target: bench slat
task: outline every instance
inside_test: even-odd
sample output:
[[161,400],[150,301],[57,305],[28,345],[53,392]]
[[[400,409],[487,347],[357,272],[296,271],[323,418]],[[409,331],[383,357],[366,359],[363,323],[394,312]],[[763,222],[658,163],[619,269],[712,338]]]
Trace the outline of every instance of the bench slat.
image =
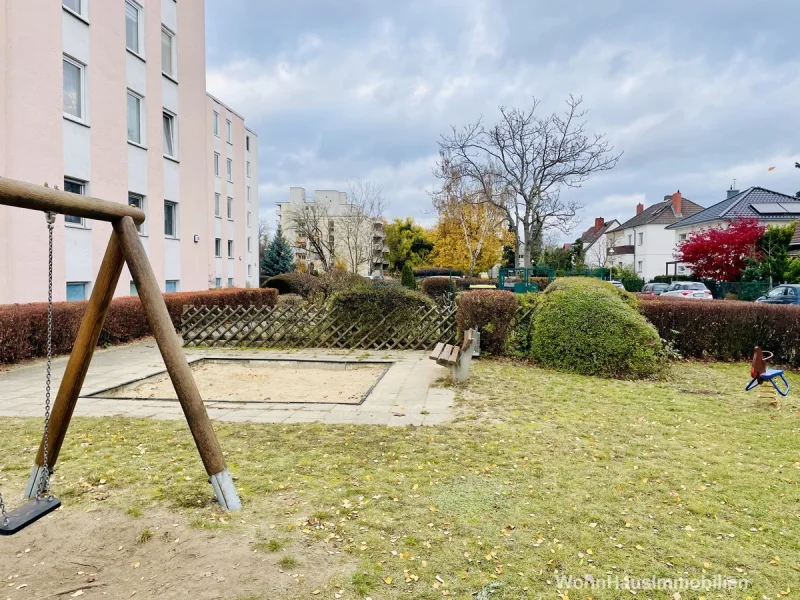
[[453,365],[457,364],[460,358],[461,353],[459,346],[453,346],[449,357],[445,358],[446,362]]
[[438,342],[429,357],[430,359],[435,360],[439,358],[443,351],[445,346],[444,342]]
[[441,365],[446,366],[449,364],[448,361],[453,349],[452,345],[447,344],[444,347],[440,355],[437,360],[437,363]]

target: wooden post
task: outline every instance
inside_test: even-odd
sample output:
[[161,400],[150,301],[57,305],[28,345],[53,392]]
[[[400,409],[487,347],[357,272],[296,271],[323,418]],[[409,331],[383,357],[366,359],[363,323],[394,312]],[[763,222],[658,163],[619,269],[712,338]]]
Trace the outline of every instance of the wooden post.
[[[51,470],[57,460],[95,349],[116,287],[124,264],[124,258],[115,233],[112,233],[72,350],[51,411],[48,450],[48,465]],[[39,480],[43,474],[43,456],[45,440],[43,436],[27,488],[25,494],[25,498],[36,498]]]
[[113,223],[122,251],[131,273],[152,333],[155,338],[197,447],[218,499],[223,507],[230,510],[239,510],[241,505],[220,446],[174,328],[158,284],[132,218],[124,217]]

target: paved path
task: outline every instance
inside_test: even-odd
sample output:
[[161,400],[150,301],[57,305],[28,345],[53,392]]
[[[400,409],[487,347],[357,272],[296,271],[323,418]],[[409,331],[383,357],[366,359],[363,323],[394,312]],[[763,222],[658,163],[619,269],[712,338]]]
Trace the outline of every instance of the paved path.
[[[285,351],[263,350],[206,350],[186,349],[189,359],[197,357],[310,358],[337,360],[363,358],[395,361],[362,405],[312,404],[283,404],[211,402],[205,403],[210,416],[214,420],[277,423],[319,422],[335,424],[374,424],[391,426],[439,424],[450,420],[454,394],[450,389],[429,388],[434,381],[446,375],[446,369],[429,360],[425,352],[397,351],[384,352],[309,350]],[[95,354],[82,390],[83,396],[166,370],[153,339],[137,343],[98,350]],[[45,361],[39,360],[0,372],[0,416],[42,417],[44,412]],[[74,415],[95,417],[118,415],[130,417],[150,417],[160,419],[183,419],[178,402],[161,401],[88,398],[81,397]],[[65,356],[53,360],[53,398],[57,390],[67,361]]]

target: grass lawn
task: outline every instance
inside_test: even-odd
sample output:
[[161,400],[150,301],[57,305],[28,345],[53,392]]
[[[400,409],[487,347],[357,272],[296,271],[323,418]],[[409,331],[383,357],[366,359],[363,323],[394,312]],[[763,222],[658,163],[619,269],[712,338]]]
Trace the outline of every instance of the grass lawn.
[[[522,365],[483,360],[475,365],[470,383],[459,391],[459,419],[446,426],[415,428],[360,426],[216,424],[246,508],[233,518],[218,512],[186,426],[181,422],[111,419],[75,419],[56,473],[56,490],[70,512],[96,505],[129,513],[131,520],[163,508],[186,514],[195,527],[233,533],[259,552],[282,553],[281,564],[300,573],[315,569],[301,549],[340,551],[353,558],[355,569],[315,591],[299,585],[293,598],[547,598],[623,598],[628,591],[558,587],[559,576],[599,580],[607,577],[728,578],[749,580],[749,590],[681,591],[681,598],[750,598],[796,596],[800,581],[800,402],[791,395],[779,411],[760,403],[757,392],[744,394],[748,365],[683,363],[663,382],[622,382],[559,374]],[[37,420],[5,419],[3,425],[3,490],[22,490],[40,434]],[[673,598],[674,591],[638,592],[640,598]]]

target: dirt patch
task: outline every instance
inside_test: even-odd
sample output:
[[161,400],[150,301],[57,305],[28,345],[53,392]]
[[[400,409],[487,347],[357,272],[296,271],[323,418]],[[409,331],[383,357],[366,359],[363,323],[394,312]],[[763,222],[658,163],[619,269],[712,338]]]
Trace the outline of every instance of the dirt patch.
[[[264,363],[253,366],[236,363],[204,363],[192,369],[202,398],[206,401],[237,401],[283,403],[335,403],[358,404],[384,371],[387,365],[375,364],[347,365],[347,369],[308,366],[296,367]],[[166,373],[148,378],[141,382],[133,383],[103,395],[107,397],[150,399],[154,398],[177,399],[171,380]]]
[[[323,588],[333,577],[350,575],[354,569],[352,559],[322,544],[306,546],[294,541],[273,552],[262,548],[256,531],[232,533],[191,528],[183,516],[159,512],[135,518],[112,511],[79,512],[62,509],[13,537],[4,538],[0,546],[0,597],[15,600],[27,600],[53,597],[170,599],[177,598],[209,599],[226,598],[298,598],[315,597],[313,591]],[[285,557],[295,559],[290,568],[280,568],[292,562]]]

